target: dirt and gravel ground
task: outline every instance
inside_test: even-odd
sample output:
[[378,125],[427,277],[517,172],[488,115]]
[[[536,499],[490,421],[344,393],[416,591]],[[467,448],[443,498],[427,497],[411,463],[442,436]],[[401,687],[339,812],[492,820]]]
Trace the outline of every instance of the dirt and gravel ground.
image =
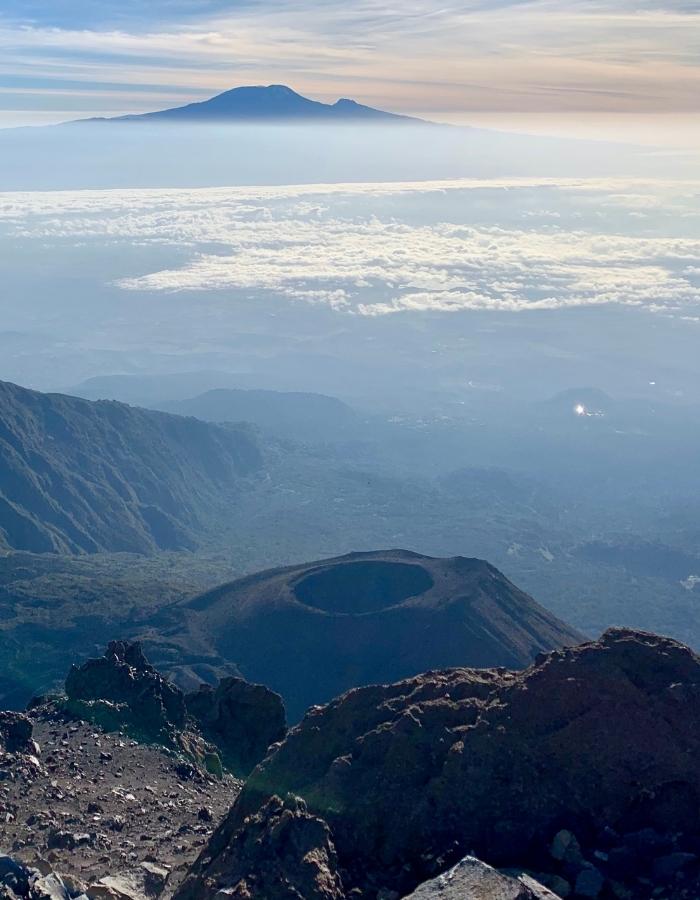
[[122,733],[106,734],[93,726],[52,717],[43,712],[33,718],[34,739],[40,748],[35,757],[0,752],[0,854],[7,854],[27,864],[76,878],[88,886],[104,876],[132,870],[146,862],[169,872],[164,898],[171,894],[241,789],[241,782],[229,776],[220,781],[201,775],[189,763],[161,748],[138,744]]

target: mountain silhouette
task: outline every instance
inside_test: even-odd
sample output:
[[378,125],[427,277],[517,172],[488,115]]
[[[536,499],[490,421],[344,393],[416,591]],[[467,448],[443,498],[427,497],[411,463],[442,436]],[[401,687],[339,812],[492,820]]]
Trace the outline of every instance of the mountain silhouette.
[[232,89],[204,101],[191,103],[184,106],[142,114],[135,114],[105,119],[99,121],[212,122],[246,121],[255,122],[274,121],[351,122],[420,122],[421,120],[384,111],[360,104],[350,99],[341,99],[332,105],[306,98],[285,85],[264,86],[243,86]]

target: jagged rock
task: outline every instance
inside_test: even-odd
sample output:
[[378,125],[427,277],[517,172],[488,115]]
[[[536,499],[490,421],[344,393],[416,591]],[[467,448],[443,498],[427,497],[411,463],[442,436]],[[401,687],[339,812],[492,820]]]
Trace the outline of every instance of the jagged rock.
[[31,890],[32,900],[70,900],[71,895],[62,879],[55,874],[51,873],[36,880],[33,884]]
[[[320,818],[309,813],[304,802],[296,798],[290,798],[285,802],[274,796],[256,813],[249,818],[244,829],[235,836],[233,846],[229,848],[217,844],[218,851],[230,858],[231,866],[227,867],[225,882],[207,888],[207,896],[245,900],[256,898],[270,900],[300,898],[307,900],[341,900],[345,897],[337,867],[337,860],[327,824]],[[188,896],[198,896],[196,887],[193,893],[188,892]]]
[[[265,755],[270,744],[282,739],[286,731],[284,707],[280,697],[265,687],[251,684],[240,678],[226,678],[215,688],[205,687],[187,696],[175,685],[164,678],[148,663],[138,642],[115,641],[110,643],[103,658],[89,660],[80,667],[73,666],[64,684],[67,698],[62,708],[71,715],[87,720],[109,731],[126,730],[140,739],[163,744],[179,751],[201,768],[218,778],[223,776],[222,754],[228,767],[237,774],[247,774]],[[182,779],[197,776],[193,766],[186,774],[183,762]],[[99,757],[107,765],[113,756],[104,750]]]
[[87,891],[90,900],[154,900],[162,894],[165,889],[169,876],[169,871],[161,866],[145,862],[136,868],[120,874],[106,875],[97,882],[89,887]]
[[82,891],[74,886],[68,886],[61,876],[49,870],[43,872],[37,868],[29,867],[11,857],[3,856],[0,860],[0,899],[5,900],[88,900],[82,896]]
[[35,755],[39,747],[33,743],[32,738],[33,729],[30,719],[21,713],[0,711],[0,749],[10,753],[25,753]]
[[203,684],[198,691],[186,695],[187,712],[196,720],[206,738],[218,747],[226,764],[232,770],[245,776],[264,758],[270,745],[283,739],[286,732],[285,712],[282,697],[262,685],[252,684],[240,678],[230,677],[222,680],[215,689]]
[[8,856],[0,856],[0,884],[13,891],[19,896],[27,896],[30,884],[33,874],[31,870],[14,859]]
[[555,894],[529,878],[529,884],[519,878],[510,877],[501,873],[474,857],[466,857],[447,872],[419,886],[414,892],[407,896],[405,900],[556,900]]
[[183,693],[159,674],[145,659],[140,644],[115,641],[109,644],[104,657],[89,660],[80,667],[73,666],[66,680],[65,689],[71,711],[93,721],[103,719],[108,726],[130,726],[135,730],[155,739],[170,738],[175,730],[184,730],[186,721],[186,708]]
[[138,893],[129,883],[118,877],[105,877],[98,882],[89,886],[87,894],[89,900],[147,900],[144,896]]
[[[553,837],[565,822],[581,842],[607,825],[620,834],[643,828],[680,831],[697,825],[700,790],[700,658],[673,640],[616,628],[597,641],[543,655],[525,672],[461,669],[429,673],[397,684],[356,689],[323,708],[314,708],[252,774],[228,817],[223,821],[177,895],[178,900],[207,900],[244,878],[251,898],[286,897],[290,894],[257,891],[267,877],[263,855],[250,852],[257,836],[272,833],[280,811],[268,798],[291,793],[304,798],[321,839],[316,851],[333,846],[345,893],[340,895],[336,875],[332,879],[334,893],[308,896],[375,896],[380,889],[406,894],[470,852],[496,866],[527,866],[534,847],[540,847],[543,864]],[[295,872],[312,850],[306,844],[303,855],[293,844],[286,847],[285,867]],[[573,866],[590,871],[590,860],[583,858]]]

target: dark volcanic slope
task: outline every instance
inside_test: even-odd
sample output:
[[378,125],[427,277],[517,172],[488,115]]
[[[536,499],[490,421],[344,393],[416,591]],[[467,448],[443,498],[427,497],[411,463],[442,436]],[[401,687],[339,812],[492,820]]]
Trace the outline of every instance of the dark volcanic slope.
[[254,438],[243,429],[226,429],[194,420],[133,408],[114,402],[92,402],[64,396],[43,394],[0,382],[0,547],[37,552],[147,551],[193,547],[215,514],[243,476],[260,466],[260,454]]
[[[268,685],[283,695],[292,722],[310,705],[326,701],[353,686],[389,682],[430,669],[461,665],[525,667],[538,652],[577,642],[580,636],[537,604],[485,561],[464,558],[436,559],[401,550],[355,554],[299,566],[265,572],[230,583],[176,606],[154,623],[158,631],[167,633],[175,661],[210,655],[237,665],[244,677]],[[163,665],[163,649],[150,651]]]

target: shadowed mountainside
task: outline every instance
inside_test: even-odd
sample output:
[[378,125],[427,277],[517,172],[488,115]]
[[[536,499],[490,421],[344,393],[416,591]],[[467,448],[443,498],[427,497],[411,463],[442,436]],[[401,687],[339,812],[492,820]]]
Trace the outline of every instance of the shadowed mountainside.
[[42,394],[0,381],[0,548],[37,552],[89,552],[108,551],[151,552],[157,549],[190,549],[197,545],[203,533],[211,530],[217,511],[225,512],[224,498],[232,499],[239,481],[262,464],[256,439],[244,429],[221,428],[198,421],[129,407],[115,402],[91,402],[60,395]]
[[323,702],[354,686],[395,680],[427,670],[459,665],[525,667],[541,651],[579,642],[580,635],[541,607],[485,561],[464,558],[442,559],[397,550],[362,553],[261,573],[229,583],[163,611],[151,621],[155,635],[167,634],[167,640],[157,637],[151,652],[161,665],[179,665],[190,656],[236,665],[246,679],[266,684],[283,696],[292,722],[310,705]]
[[340,437],[359,423],[359,416],[350,406],[335,398],[315,393],[257,390],[215,389],[190,399],[156,404],[156,408],[179,415],[190,416],[212,422],[249,422],[276,435],[302,441],[322,441]]

